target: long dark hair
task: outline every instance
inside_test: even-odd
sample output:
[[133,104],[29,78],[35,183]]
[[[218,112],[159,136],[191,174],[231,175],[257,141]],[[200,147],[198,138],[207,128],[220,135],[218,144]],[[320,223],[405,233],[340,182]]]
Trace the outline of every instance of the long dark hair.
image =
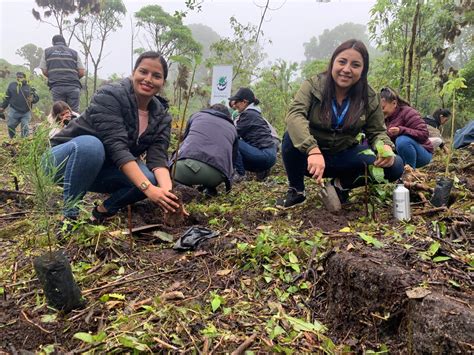
[[436,110],[435,110],[432,116],[436,121],[439,124],[437,125],[441,125],[440,116],[443,115],[444,117],[448,117],[451,116],[451,111],[448,109],[444,108],[440,108]]
[[164,79],[166,80],[168,75],[168,66],[167,62],[160,52],[154,51],[149,51],[142,53],[137,59],[134,66],[134,71],[137,69],[141,62],[145,59],[159,59],[162,66],[163,70]]
[[411,106],[409,102],[401,97],[395,90],[389,87],[383,87],[380,92],[380,95],[381,99],[385,99],[386,102],[392,102],[396,100],[398,105],[401,106]]
[[348,95],[351,101],[350,107],[343,125],[343,127],[347,127],[351,125],[357,120],[362,109],[368,107],[368,86],[367,75],[369,68],[369,55],[366,47],[362,41],[355,39],[351,39],[344,42],[337,47],[333,53],[327,70],[324,72],[326,79],[323,91],[321,110],[321,117],[322,121],[330,124],[332,115],[332,101],[336,93],[336,87],[334,79],[332,77],[332,71],[334,62],[337,56],[342,52],[349,49],[354,49],[361,54],[363,61],[363,69],[359,81],[350,88]]
[[68,104],[66,102],[62,101],[57,101],[53,104],[51,114],[57,124],[61,122],[61,115],[64,111],[69,110],[71,113],[72,115],[72,110]]

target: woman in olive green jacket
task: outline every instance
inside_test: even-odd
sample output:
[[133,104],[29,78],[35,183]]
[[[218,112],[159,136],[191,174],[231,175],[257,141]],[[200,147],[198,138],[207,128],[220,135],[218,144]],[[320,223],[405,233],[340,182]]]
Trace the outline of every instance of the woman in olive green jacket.
[[282,144],[282,155],[289,182],[289,188],[287,196],[277,201],[277,207],[286,208],[302,203],[306,199],[304,191],[304,176],[310,176],[321,184],[323,178],[330,177],[342,203],[347,201],[349,190],[364,183],[358,177],[364,174],[366,165],[374,165],[384,168],[385,178],[391,181],[398,179],[403,172],[403,163],[399,156],[382,157],[358,153],[368,148],[367,143],[359,143],[360,133],[364,133],[367,140],[374,151],[377,141],[381,141],[386,151],[392,152],[393,144],[387,135],[379,98],[367,82],[367,74],[369,67],[369,56],[365,45],[360,41],[353,39],[343,43],[334,51],[327,71],[304,82],[294,98],[286,118],[287,127]]

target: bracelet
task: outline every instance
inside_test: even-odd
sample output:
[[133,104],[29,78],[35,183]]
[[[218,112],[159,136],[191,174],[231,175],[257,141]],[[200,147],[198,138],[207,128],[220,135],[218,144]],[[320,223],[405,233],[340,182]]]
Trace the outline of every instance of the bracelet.
[[320,152],[316,152],[308,154],[308,156],[315,155],[322,155],[322,153]]

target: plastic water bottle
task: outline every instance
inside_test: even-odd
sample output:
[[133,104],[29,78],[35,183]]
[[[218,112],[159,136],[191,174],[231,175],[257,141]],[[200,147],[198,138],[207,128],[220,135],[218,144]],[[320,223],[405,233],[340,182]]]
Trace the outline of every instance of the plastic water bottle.
[[397,184],[397,185],[393,193],[393,212],[395,219],[408,221],[411,217],[410,200],[409,189],[405,188],[403,184]]

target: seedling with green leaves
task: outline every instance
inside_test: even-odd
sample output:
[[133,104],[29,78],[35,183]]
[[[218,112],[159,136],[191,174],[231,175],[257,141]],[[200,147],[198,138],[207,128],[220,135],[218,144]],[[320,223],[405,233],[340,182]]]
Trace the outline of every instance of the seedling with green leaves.
[[[451,96],[452,100],[451,128],[451,132],[450,137],[452,145],[454,142],[454,130],[456,119],[456,94],[459,90],[468,88],[465,84],[465,78],[459,76],[451,79],[444,83],[443,88],[440,93],[440,97],[445,95]],[[453,145],[446,157],[446,162],[445,177],[448,177],[449,171],[449,165],[452,158],[453,152]]]
[[[382,203],[387,196],[385,189],[381,184],[385,184],[389,181],[385,180],[383,168],[372,164],[366,167],[364,179],[365,185],[365,205],[367,218],[370,214],[374,220],[375,218],[375,205]],[[375,142],[376,155],[372,149],[365,149],[358,154],[361,154],[385,158],[394,157],[395,155],[392,150],[387,150],[384,143],[379,140]]]

